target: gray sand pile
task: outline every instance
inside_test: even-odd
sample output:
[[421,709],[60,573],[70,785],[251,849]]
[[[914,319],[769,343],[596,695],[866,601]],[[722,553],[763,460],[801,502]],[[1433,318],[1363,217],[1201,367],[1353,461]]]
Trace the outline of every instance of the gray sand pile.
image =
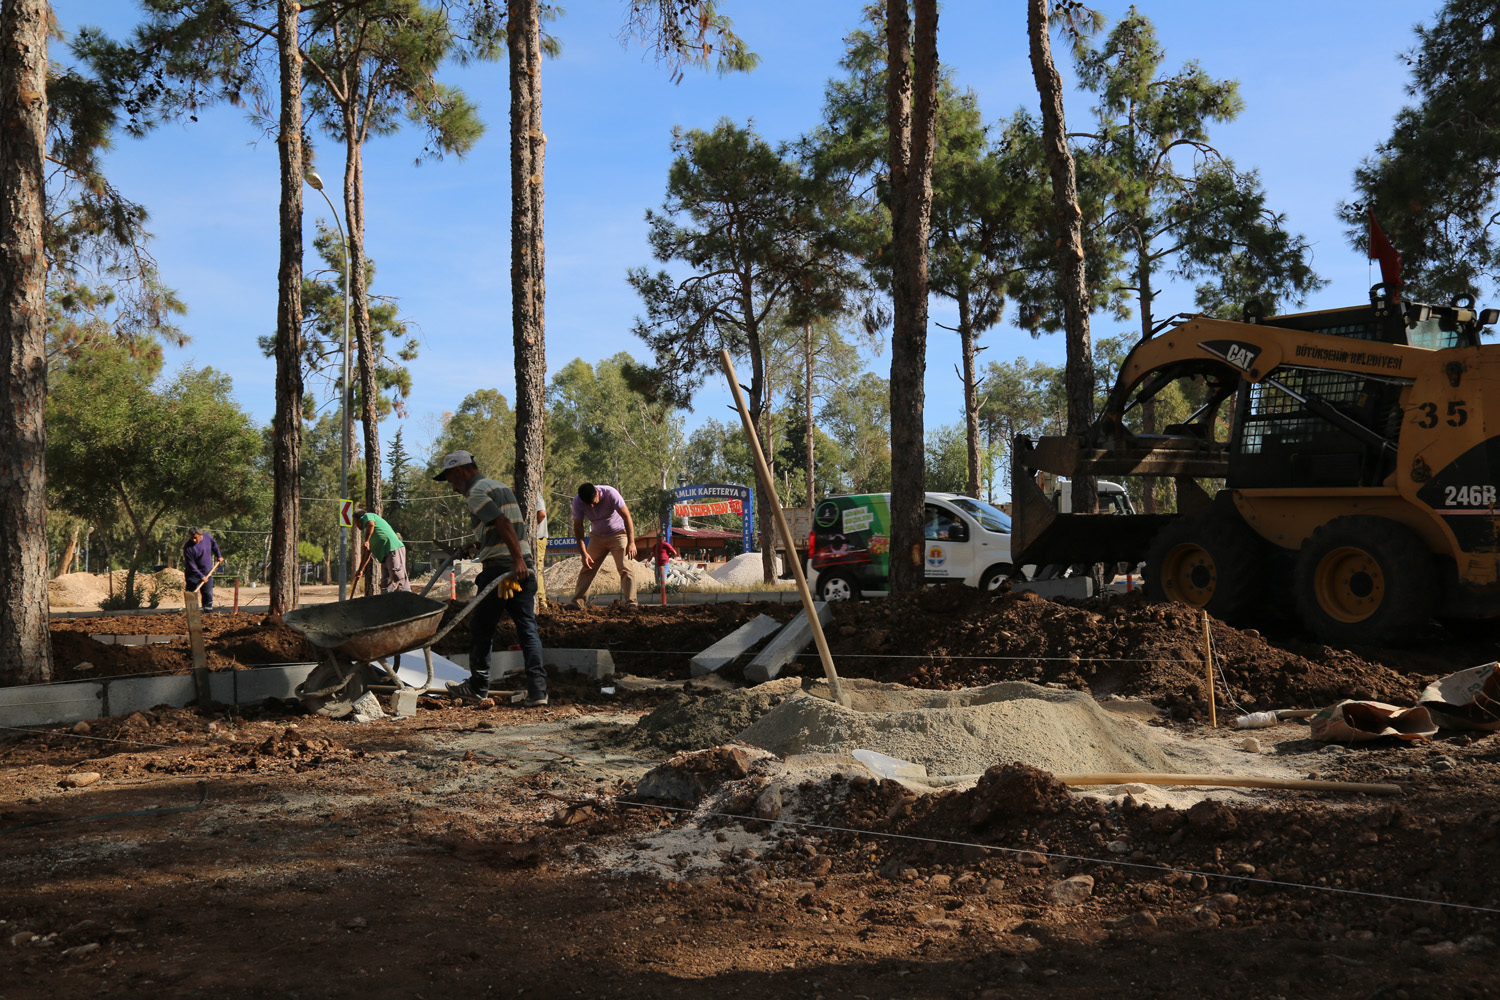
[[731,742],[742,731],[790,697],[802,697],[799,678],[791,677],[776,680],[750,688],[699,694],[689,690],[678,694],[639,721],[627,737],[628,742],[639,747],[671,752],[709,748]]
[[846,753],[860,747],[926,765],[932,775],[980,773],[997,763],[1018,762],[1053,772],[1176,771],[1166,756],[1132,723],[1109,715],[1086,693],[1048,689],[1025,683],[1010,682],[956,691],[931,691],[850,678],[842,682],[853,707],[849,709],[798,690],[737,735],[738,740],[784,756],[813,753]]

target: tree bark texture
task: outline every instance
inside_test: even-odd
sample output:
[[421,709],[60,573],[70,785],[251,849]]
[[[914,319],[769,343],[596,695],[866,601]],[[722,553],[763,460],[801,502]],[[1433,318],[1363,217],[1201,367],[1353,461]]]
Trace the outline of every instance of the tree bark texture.
[[770,584],[775,580],[775,541],[777,536],[772,505],[775,467],[769,442],[767,422],[767,380],[763,350],[758,324],[754,321],[753,290],[748,282],[741,285],[741,308],[746,319],[747,341],[752,373],[752,380],[747,395],[747,407],[764,456],[770,479],[759,484],[761,496],[757,502],[758,530],[762,555],[763,583]]
[[[1095,383],[1090,334],[1089,299],[1086,280],[1081,211],[1079,207],[1075,162],[1067,143],[1062,84],[1051,53],[1048,17],[1049,0],[1028,0],[1028,23],[1032,69],[1041,104],[1043,148],[1051,177],[1057,236],[1057,258],[1061,279],[1066,340],[1065,389],[1069,435],[1085,434],[1093,422],[1094,387]],[[1072,481],[1072,509],[1076,512],[1092,512],[1096,507],[1096,484],[1092,475],[1075,475]]]
[[516,382],[515,413],[515,488],[528,525],[535,525],[535,513],[542,499],[545,453],[545,295],[544,172],[546,140],[542,125],[540,13],[538,0],[512,0],[507,28],[511,107],[511,283],[514,363]]
[[[1154,297],[1148,258],[1149,250],[1149,246],[1136,250],[1139,263],[1137,277],[1139,293],[1141,332],[1141,342],[1151,339],[1153,322],[1152,304]],[[1158,477],[1145,475],[1142,479],[1143,493],[1143,512],[1150,514],[1157,513],[1157,496]],[[1148,435],[1156,433],[1156,397],[1152,396],[1143,402],[1141,408],[1142,432]]]
[[0,685],[37,683],[51,680],[48,614],[45,490],[46,485],[44,412],[46,389],[45,333],[47,316],[44,220],[48,3],[43,0],[4,0],[0,7],[0,352],[6,367],[0,379]]
[[[364,242],[365,230],[362,154],[354,96],[362,93],[356,80],[350,84],[351,99],[345,107],[346,162],[344,192],[348,246],[351,317],[358,364],[357,374],[361,400],[360,413],[364,455],[364,508],[378,514],[383,508],[381,492],[381,457],[379,441],[379,390],[376,379],[377,360],[374,350],[369,311],[368,278],[365,266]],[[375,566],[366,566],[366,592],[373,592]]]
[[805,455],[805,484],[806,500],[809,510],[815,506],[815,428],[813,406],[814,393],[813,388],[815,358],[811,324],[805,322],[803,326],[804,340],[804,360],[805,364],[804,379]]
[[53,579],[70,573],[75,559],[77,550],[78,530],[76,526],[71,530],[69,539],[59,559],[56,570],[53,575]]
[[928,243],[932,194],[931,173],[936,136],[937,66],[937,0],[916,0],[914,21],[908,14],[906,0],[886,0],[889,69],[886,107],[890,129],[890,172],[893,233],[891,405],[892,482],[890,586],[893,593],[914,591],[924,584],[922,517],[925,488],[924,421],[928,283]]
[[972,320],[972,305],[968,289],[962,289],[958,297],[959,315],[959,329],[962,350],[966,440],[968,473],[967,486],[968,496],[980,497],[980,440],[978,385],[976,369],[978,348]]
[[274,354],[276,367],[276,398],[272,441],[273,501],[269,564],[270,614],[283,615],[299,604],[298,543],[300,535],[300,480],[303,379],[301,365],[302,355],[303,157],[301,96],[302,58],[298,40],[301,6],[298,0],[278,0],[278,45],[280,68],[280,130],[278,142],[281,187],[277,325]]

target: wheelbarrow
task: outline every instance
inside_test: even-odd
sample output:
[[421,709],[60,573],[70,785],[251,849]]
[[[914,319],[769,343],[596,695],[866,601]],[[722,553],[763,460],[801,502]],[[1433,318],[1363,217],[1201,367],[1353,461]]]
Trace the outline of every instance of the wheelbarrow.
[[[295,692],[307,710],[337,719],[355,712],[354,703],[367,693],[378,669],[396,685],[392,705],[397,715],[414,715],[416,695],[433,684],[432,648],[474,609],[494,589],[515,576],[509,572],[489,582],[444,628],[441,621],[449,603],[404,591],[379,594],[336,603],[309,606],[286,613],[282,621],[306,637],[318,651],[319,663]],[[404,682],[394,665],[400,654],[421,649],[426,663],[426,680],[421,687]]]

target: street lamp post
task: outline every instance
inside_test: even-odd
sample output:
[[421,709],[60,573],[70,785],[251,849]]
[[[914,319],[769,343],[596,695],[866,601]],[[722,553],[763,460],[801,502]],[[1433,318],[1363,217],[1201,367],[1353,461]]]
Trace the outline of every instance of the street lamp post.
[[[308,170],[305,175],[306,182],[323,196],[329,207],[341,239],[344,267],[343,295],[344,309],[341,394],[341,426],[342,430],[340,476],[340,499],[347,499],[349,492],[349,455],[351,434],[350,417],[351,374],[350,355],[350,249],[341,224],[338,213],[326,192],[321,177],[314,171]],[[339,600],[344,601],[347,595],[348,579],[348,530],[341,522],[339,538]]]

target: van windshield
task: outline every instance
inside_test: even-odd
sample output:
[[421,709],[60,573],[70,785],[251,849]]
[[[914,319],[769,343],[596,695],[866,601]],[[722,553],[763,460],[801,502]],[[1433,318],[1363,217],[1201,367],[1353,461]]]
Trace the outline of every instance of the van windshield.
[[974,517],[985,530],[1001,533],[1011,533],[1011,518],[996,507],[973,498],[959,497],[949,500],[953,505]]

